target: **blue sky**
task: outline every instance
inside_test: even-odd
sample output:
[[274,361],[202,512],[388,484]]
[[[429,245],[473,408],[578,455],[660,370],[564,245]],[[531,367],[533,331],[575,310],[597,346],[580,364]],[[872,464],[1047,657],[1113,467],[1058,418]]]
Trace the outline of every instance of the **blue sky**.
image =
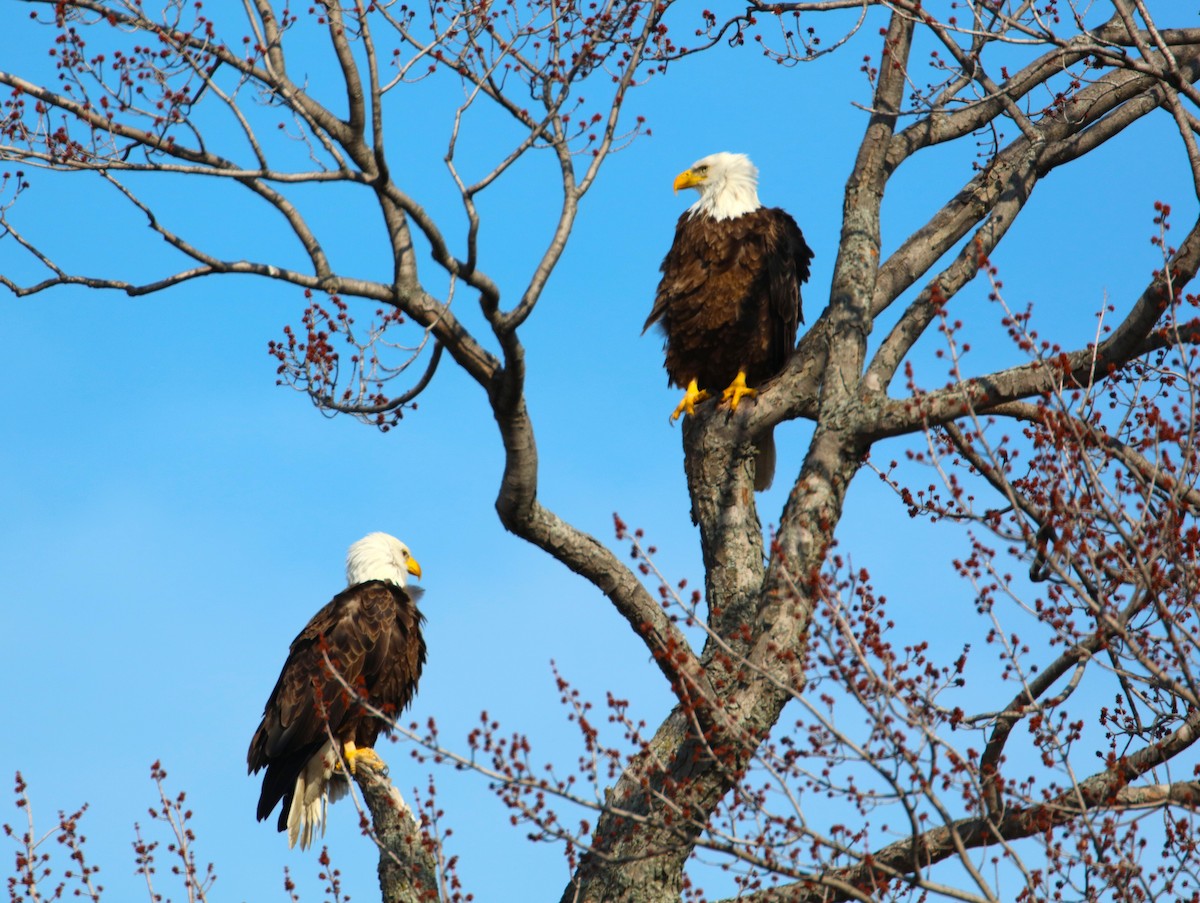
[[[579,751],[555,689],[550,662],[597,704],[607,690],[633,700],[634,714],[656,725],[671,700],[646,652],[596,590],[501,528],[492,508],[501,464],[497,433],[480,389],[446,361],[419,409],[387,435],[345,419],[325,420],[300,395],[278,386],[266,347],[305,307],[299,291],[238,276],[197,282],[142,300],[72,288],[0,304],[7,428],[0,453],[0,609],[9,641],[0,672],[8,691],[0,775],[25,774],[40,825],[87,800],[89,853],[114,901],[141,898],[129,842],[155,798],[148,765],[159,758],[194,807],[199,859],[216,863],[215,900],[282,900],[282,868],[290,866],[306,900],[320,899],[315,855],[288,851],[284,839],[253,819],[258,783],[245,775],[245,750],[290,639],[342,583],[345,547],[368,531],[385,530],[405,539],[423,566],[429,662],[411,717],[437,717],[444,738],[459,747],[482,709],[532,738],[535,758],[572,764]],[[870,29],[843,52],[791,71],[764,62],[749,49],[688,61],[633,93],[627,115],[645,114],[654,133],[608,160],[539,310],[521,333],[529,353],[528,398],[539,440],[542,502],[609,543],[613,512],[646,531],[665,574],[701,584],[700,557],[682,475],[679,430],[667,422],[678,393],[665,385],[658,337],[639,335],[676,218],[691,198],[671,197],[671,178],[696,158],[720,149],[750,152],[761,171],[761,197],[794,213],[817,255],[805,294],[810,323],[823,307],[836,252],[842,188],[866,121],[867,88],[857,66],[877,40]],[[1055,174],[1038,187],[1029,215],[996,256],[1011,304],[1036,303],[1045,333],[1066,338],[1110,296],[1121,309],[1158,263],[1149,242],[1154,200],[1173,201],[1181,224],[1195,210],[1182,155],[1159,116],[1158,127],[1136,126],[1078,170]],[[896,612],[937,604],[947,643],[959,643],[957,609],[969,616],[970,595],[948,566],[966,539],[916,522],[866,473],[851,493],[839,547],[872,572]],[[50,245],[69,269],[103,275],[166,271],[172,261],[111,190],[84,176],[38,173],[10,216]],[[438,773],[463,880],[480,901],[555,898],[568,876],[558,849],[528,844],[478,777]],[[551,159],[543,155],[486,199],[483,262],[513,301],[546,239],[538,229],[554,205]],[[286,254],[241,195],[208,185],[198,195],[177,182],[160,193],[175,226],[230,253],[250,243],[260,255]],[[449,211],[449,183],[441,173],[447,95],[429,86],[396,97],[396,151],[435,210]],[[968,178],[969,155],[948,150],[902,168],[885,201],[884,250],[891,249]],[[373,276],[387,265],[354,209],[311,196],[335,264]],[[333,810],[327,842],[355,900],[376,898],[374,855],[344,804]],[[49,33],[7,8],[5,69],[42,68]],[[807,425],[782,426],[777,486],[758,500],[764,524],[774,521],[803,454]],[[980,287],[959,300],[977,319],[979,368],[1015,361]],[[383,747],[399,788],[424,787],[430,766],[414,764],[403,747]],[[41,274],[14,242],[1,241],[0,271],[28,282]],[[928,617],[898,618],[898,636],[929,634]],[[929,384],[942,382],[944,365],[924,358]],[[905,447],[893,442],[876,451],[881,463]],[[160,892],[181,896],[162,874]]]

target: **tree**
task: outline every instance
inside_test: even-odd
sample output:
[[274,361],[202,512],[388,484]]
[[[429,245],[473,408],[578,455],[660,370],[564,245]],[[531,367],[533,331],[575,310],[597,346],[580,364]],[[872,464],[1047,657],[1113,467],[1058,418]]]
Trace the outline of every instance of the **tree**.
[[[1138,0],[1113,0],[1111,14],[1072,4],[864,2],[751,3],[702,13],[685,3],[450,2],[423,9],[361,2],[293,11],[255,0],[238,24],[174,2],[159,16],[134,1],[31,3],[55,30],[56,86],[4,71],[5,238],[36,257],[50,274],[39,282],[0,278],[18,296],[73,284],[148,296],[198,278],[241,273],[286,282],[307,294],[302,326],[272,345],[281,381],[305,391],[318,407],[392,429],[436,376],[446,355],[486,393],[505,454],[495,509],[505,526],[599,588],[653,658],[677,704],[654,730],[645,730],[612,698],[608,716],[625,732],[625,745],[604,742],[586,705],[561,684],[586,743],[581,782],[604,789],[601,799],[531,770],[523,744],[485,719],[463,748],[411,730],[413,740],[490,775],[500,795],[537,835],[562,841],[575,871],[563,900],[673,900],[696,895],[690,863],[701,850],[738,875],[740,900],[1197,898],[1192,817],[1199,785],[1186,770],[1200,715],[1194,601],[1197,594],[1197,297],[1186,290],[1200,265],[1200,218],[1175,245],[1167,202],[1155,211],[1161,264],[1136,297],[1074,300],[1081,325],[1063,343],[1041,339],[1033,311],[1008,304],[993,256],[1024,218],[1044,178],[1117,142],[1141,120],[1170,121],[1199,190],[1200,29],[1167,27]],[[690,595],[655,575],[652,552],[617,519],[618,540],[632,543],[634,565],[541,503],[534,426],[527,404],[524,342],[589,191],[610,154],[644,130],[622,114],[632,90],[702,55],[750,43],[784,66],[810,61],[878,28],[879,41],[862,68],[871,85],[866,127],[845,188],[842,229],[827,302],[808,291],[810,323],[786,369],[745,409],[705,405],[682,428],[688,489],[704,560],[704,590]],[[978,629],[954,655],[891,643],[892,619],[918,617],[918,602],[890,607],[836,542],[848,487],[877,474],[914,516],[963,526],[971,550],[954,564],[975,590]],[[24,237],[19,206],[32,168],[90,173],[110,184],[186,262],[171,275],[149,279],[73,273],[60,254]],[[166,225],[147,196],[157,177],[234,184],[278,217],[303,253],[277,262],[205,249]],[[485,272],[482,199],[536,151],[554,159],[558,210],[527,283],[503,287]],[[465,86],[444,151],[462,208],[461,223],[441,220],[424,207],[389,142],[402,126],[388,104],[416,81],[449,77]],[[304,206],[315,190],[369,195],[388,254],[385,278],[337,270]],[[753,493],[754,436],[789,419],[811,423],[811,440],[768,541]],[[949,198],[890,252],[882,239],[886,192],[910,160],[965,146],[934,189]],[[296,60],[319,35],[337,64],[304,80]],[[509,141],[482,169],[465,136],[485,127]],[[920,438],[906,463],[880,464],[872,454],[891,438]],[[969,353],[982,341],[1001,363],[973,373]],[[555,799],[595,810],[579,825],[559,815]],[[404,873],[384,881],[385,900],[412,891]],[[941,385],[922,384],[931,360],[950,367]],[[935,483],[916,489],[915,466],[933,467]],[[1079,243],[1095,224],[1079,217]],[[915,61],[928,53],[931,81]]]

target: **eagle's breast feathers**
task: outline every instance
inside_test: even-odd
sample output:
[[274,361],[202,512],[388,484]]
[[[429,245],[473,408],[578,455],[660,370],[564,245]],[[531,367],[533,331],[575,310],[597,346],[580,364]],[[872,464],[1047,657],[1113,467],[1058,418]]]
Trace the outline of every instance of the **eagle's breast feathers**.
[[715,220],[699,212],[685,211],[677,224],[674,241],[663,262],[655,303],[644,327],[660,324],[666,338],[666,367],[670,382],[682,388],[693,378],[708,391],[720,391],[744,369],[748,385],[757,385],[777,374],[794,348],[798,326],[802,319],[799,284],[808,278],[811,254],[794,219],[782,209],[761,207],[732,219]]

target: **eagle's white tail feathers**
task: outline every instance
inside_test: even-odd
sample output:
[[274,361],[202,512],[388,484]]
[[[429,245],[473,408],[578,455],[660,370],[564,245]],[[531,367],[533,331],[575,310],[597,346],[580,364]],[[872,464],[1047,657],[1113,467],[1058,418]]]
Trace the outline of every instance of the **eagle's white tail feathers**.
[[287,821],[289,848],[295,847],[298,841],[301,849],[307,849],[311,844],[315,834],[324,835],[329,803],[338,801],[349,792],[349,782],[341,775],[334,777],[337,759],[332,743],[327,741],[309,761],[297,778]]
[[776,466],[776,448],[772,428],[754,440],[757,450],[754,486],[755,490],[760,492],[769,489],[772,484]]

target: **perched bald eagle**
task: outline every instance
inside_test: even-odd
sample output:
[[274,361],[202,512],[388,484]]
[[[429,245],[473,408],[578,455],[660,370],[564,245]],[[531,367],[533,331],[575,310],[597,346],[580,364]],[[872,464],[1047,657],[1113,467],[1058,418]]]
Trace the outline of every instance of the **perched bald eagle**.
[[[257,811],[258,820],[264,820],[282,799],[278,830],[288,832],[289,846],[308,848],[317,829],[323,834],[327,805],[344,795],[350,788],[341,761],[353,771],[357,759],[380,768],[383,764],[372,748],[381,731],[392,731],[389,724],[367,710],[365,705],[396,718],[413,697],[427,654],[421,631],[423,617],[414,605],[422,593],[406,587],[408,574],[420,578],[421,568],[402,542],[385,533],[372,533],[350,546],[346,567],[348,588],[337,595],[315,615],[295,639],[248,750],[248,769],[252,774],[266,768]],[[338,675],[353,689],[348,691]]]
[[[755,396],[757,386],[781,372],[795,346],[798,325],[803,320],[799,285],[808,279],[812,253],[794,219],[782,209],[762,207],[757,194],[758,171],[746,155],[721,152],[702,158],[675,178],[674,189],[696,188],[701,198],[679,217],[672,246],[663,261],[655,302],[642,332],[657,322],[665,333],[666,367],[670,383],[687,390],[671,419],[694,412],[694,405],[718,391],[734,410],[743,396]],[[756,489],[769,487],[774,471],[774,438],[769,434],[758,438],[759,453],[756,469]]]

